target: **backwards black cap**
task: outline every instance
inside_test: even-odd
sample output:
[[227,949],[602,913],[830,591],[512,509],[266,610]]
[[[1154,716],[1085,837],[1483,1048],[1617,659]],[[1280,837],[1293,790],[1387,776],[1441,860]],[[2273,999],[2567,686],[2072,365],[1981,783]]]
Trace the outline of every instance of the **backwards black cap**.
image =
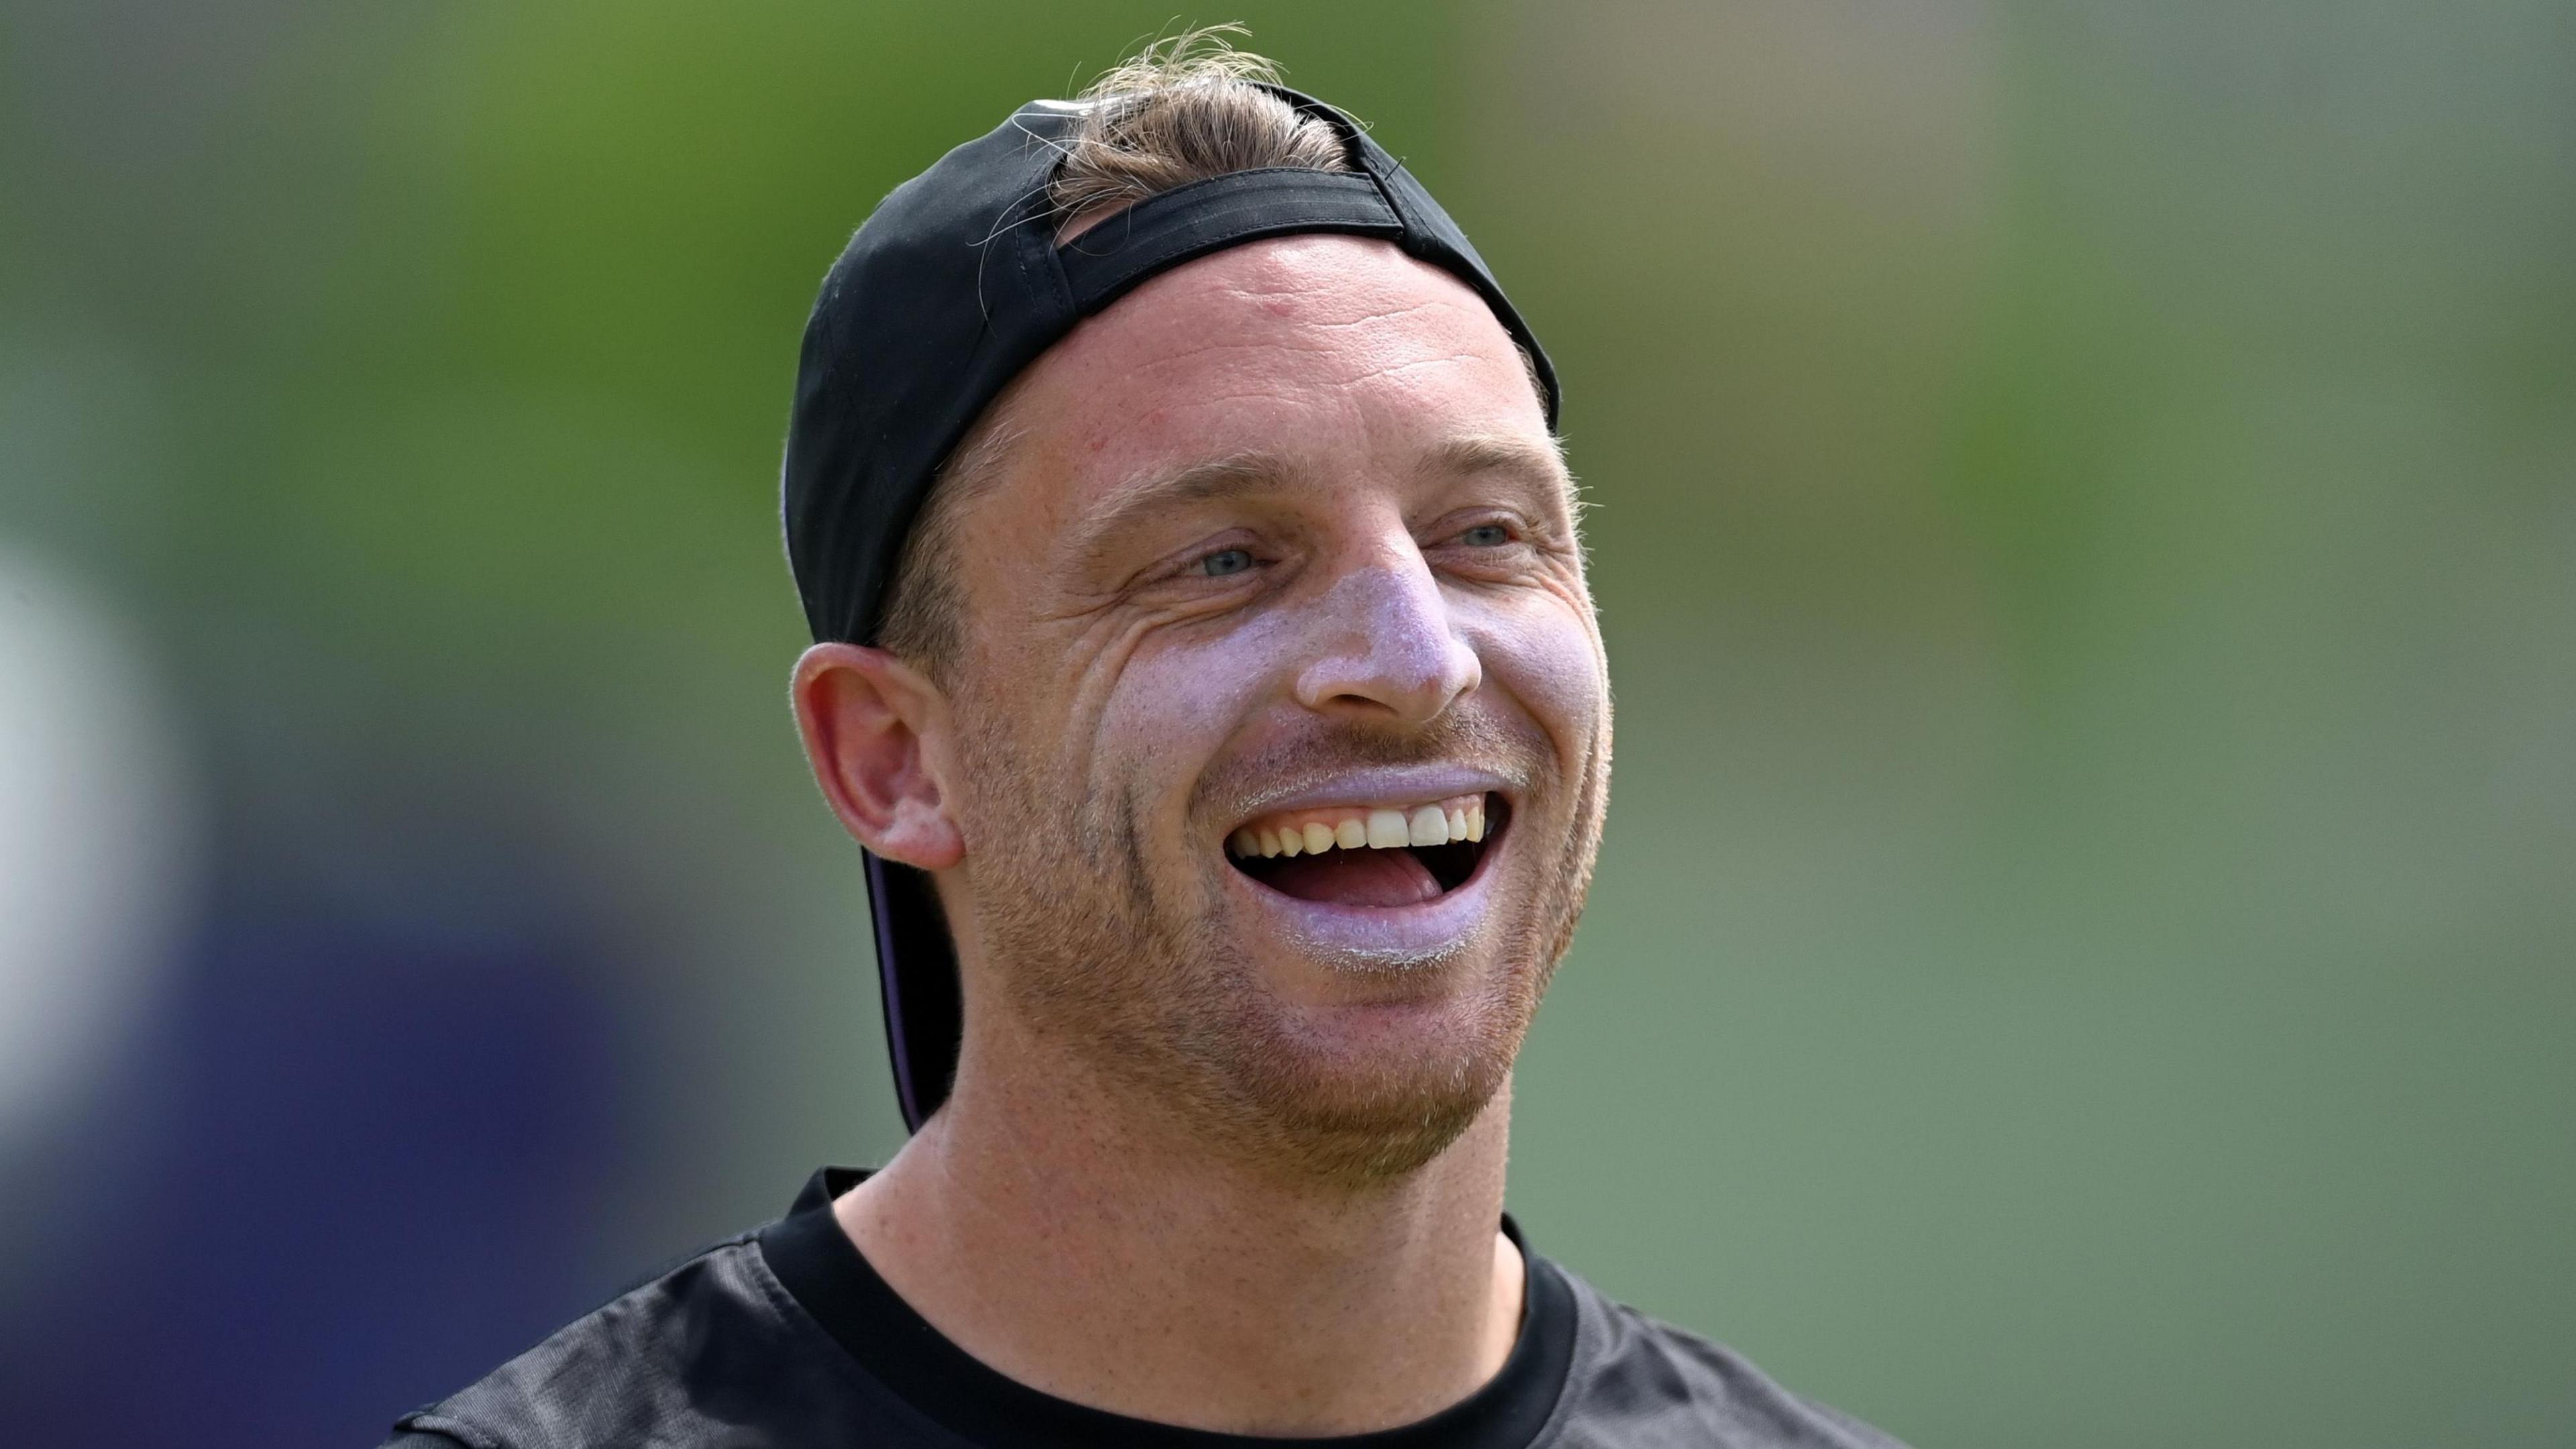
[[[1146,280],[1203,254],[1265,238],[1309,232],[1378,237],[1472,285],[1530,360],[1552,427],[1559,393],[1548,358],[1464,234],[1411,174],[1343,113],[1293,90],[1265,87],[1343,138],[1354,172],[1269,167],[1204,180],[1146,199],[1061,245],[1048,189],[1088,103],[1036,100],[892,192],[865,221],[826,277],[805,333],[783,472],[783,515],[790,562],[814,638],[873,644],[901,550],[939,468],[995,396],[1048,346]],[[962,1020],[954,950],[926,873],[865,853],[891,1060],[905,1122],[916,1128],[946,1099],[956,1065]]]

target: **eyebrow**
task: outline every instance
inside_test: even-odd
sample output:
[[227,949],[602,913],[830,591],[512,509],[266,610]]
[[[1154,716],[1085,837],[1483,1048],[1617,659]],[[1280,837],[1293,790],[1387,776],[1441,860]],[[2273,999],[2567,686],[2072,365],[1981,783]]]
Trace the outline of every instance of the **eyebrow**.
[[[1100,514],[1080,527],[1070,548],[1087,572],[1115,547],[1115,541],[1143,518],[1175,506],[1215,501],[1288,486],[1298,470],[1285,459],[1270,453],[1244,453],[1150,473],[1122,488]],[[1574,482],[1555,440],[1539,441],[1511,434],[1471,434],[1447,440],[1428,450],[1418,468],[1424,475],[1460,477],[1489,473],[1504,474],[1547,490],[1572,509],[1575,505]]]
[[1142,518],[1174,506],[1212,501],[1282,486],[1292,473],[1285,460],[1270,454],[1249,453],[1195,463],[1149,475],[1121,489],[1104,511],[1079,529],[1071,549],[1085,571],[1089,571],[1123,534]]
[[1426,461],[1425,472],[1458,476],[1488,473],[1515,475],[1525,481],[1555,490],[1571,509],[1576,501],[1574,480],[1564,458],[1561,444],[1552,435],[1543,442],[1515,434],[1478,434],[1454,438],[1434,448]]

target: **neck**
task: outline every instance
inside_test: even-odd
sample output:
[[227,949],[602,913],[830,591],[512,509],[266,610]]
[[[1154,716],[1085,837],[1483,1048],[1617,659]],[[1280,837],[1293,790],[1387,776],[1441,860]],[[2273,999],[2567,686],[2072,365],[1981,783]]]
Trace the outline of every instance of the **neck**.
[[1119,1091],[1048,1045],[1022,1037],[1008,1044],[970,1041],[951,1100],[885,1167],[835,1204],[839,1222],[876,1269],[932,1325],[977,1359],[1030,1387],[1098,1409],[1189,1427],[1259,1435],[1348,1435],[1415,1421],[1466,1397],[1502,1367],[1519,1328],[1524,1263],[1498,1229],[1508,1131],[1508,1085],[1442,1155],[1404,1178],[1369,1184],[1285,1181],[1191,1145],[1185,1132],[1122,1104]]

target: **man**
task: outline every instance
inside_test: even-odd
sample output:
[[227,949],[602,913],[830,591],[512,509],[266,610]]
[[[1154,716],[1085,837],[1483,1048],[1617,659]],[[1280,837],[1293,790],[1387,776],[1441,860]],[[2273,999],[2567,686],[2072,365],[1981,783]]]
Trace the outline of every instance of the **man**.
[[1501,1212],[1513,1057],[1584,902],[1609,784],[1610,704],[1545,355],[1457,228],[1389,155],[1335,110],[1275,86],[1263,64],[1199,36],[1115,71],[1079,103],[1036,102],[887,198],[827,278],[806,337],[785,472],[787,540],[817,644],[796,665],[791,697],[817,781],[866,857],[907,1146],[874,1175],[826,1169],[781,1222],[702,1252],[397,1429],[410,1449],[617,1445],[1247,1445],[1353,1436],[1372,1446],[1890,1446],[1884,1435],[1782,1390],[1728,1351],[1630,1312],[1525,1248]]

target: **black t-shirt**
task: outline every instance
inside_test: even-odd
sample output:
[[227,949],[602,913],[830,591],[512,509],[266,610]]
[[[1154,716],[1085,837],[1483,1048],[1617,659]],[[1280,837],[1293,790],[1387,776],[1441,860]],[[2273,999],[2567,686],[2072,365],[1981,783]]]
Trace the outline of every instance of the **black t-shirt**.
[[1527,1270],[1523,1327],[1502,1371],[1469,1398],[1429,1418],[1387,1431],[1329,1439],[1254,1438],[1182,1428],[1117,1415],[1046,1395],[999,1374],[951,1343],[891,1290],[840,1229],[830,1202],[862,1175],[844,1168],[819,1171],[782,1220],[713,1246],[577,1321],[448,1400],[401,1418],[386,1449],[677,1449],[1019,1449],[1019,1445],[1121,1449],[1653,1449],[1903,1449],[1881,1432],[1785,1391],[1731,1351],[1618,1305],[1524,1246]]

